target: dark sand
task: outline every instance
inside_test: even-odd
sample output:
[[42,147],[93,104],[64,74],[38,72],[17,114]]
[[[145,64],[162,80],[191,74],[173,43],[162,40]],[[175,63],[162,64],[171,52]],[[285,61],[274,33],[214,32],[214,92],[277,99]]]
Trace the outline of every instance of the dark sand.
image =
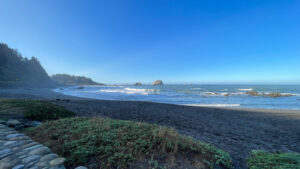
[[[176,105],[133,101],[113,101],[86,99],[75,97],[67,96],[44,89],[28,89],[26,90],[0,90],[0,97],[7,98],[29,98],[47,100],[65,106],[69,109],[77,113],[78,116],[104,116],[116,119],[131,120],[150,123],[154,123],[175,128],[181,133],[212,144],[230,153],[234,162],[235,168],[246,168],[246,159],[250,154],[251,150],[259,149],[269,151],[300,152],[300,111],[284,110],[250,109],[207,108],[203,107],[197,107]],[[68,99],[71,101],[66,101],[61,99]],[[55,100],[58,98],[62,100]]]

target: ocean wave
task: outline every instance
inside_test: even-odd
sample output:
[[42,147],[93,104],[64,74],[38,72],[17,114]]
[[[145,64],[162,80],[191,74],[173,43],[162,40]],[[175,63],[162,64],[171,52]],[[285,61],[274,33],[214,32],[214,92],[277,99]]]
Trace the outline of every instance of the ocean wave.
[[191,90],[201,90],[203,88],[191,88]]
[[239,104],[182,104],[188,106],[205,107],[238,107],[241,105]]
[[159,92],[159,89],[143,89],[129,88],[126,88],[122,89],[102,89],[98,90],[101,92],[112,93],[119,93],[134,94],[138,94],[147,95],[151,93]]
[[242,89],[244,88],[240,88],[236,90],[245,91],[252,91],[254,89],[250,88],[246,88]]
[[214,95],[219,95],[219,93],[215,92],[206,92],[203,94],[207,95],[216,96]]
[[233,95],[238,96],[241,95],[245,95],[245,93],[241,92],[234,92],[230,94]]
[[207,96],[235,96],[244,95],[244,93],[242,92],[234,92],[236,93],[232,92],[234,93],[228,92],[205,92],[204,94]]

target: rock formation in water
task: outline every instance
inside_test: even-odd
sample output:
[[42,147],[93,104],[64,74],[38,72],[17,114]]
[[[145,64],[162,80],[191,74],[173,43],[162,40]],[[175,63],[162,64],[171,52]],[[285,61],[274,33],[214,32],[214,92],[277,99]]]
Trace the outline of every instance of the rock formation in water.
[[133,85],[137,86],[141,86],[143,84],[141,82],[137,82]]
[[163,84],[162,80],[157,80],[153,82],[152,85],[163,85]]

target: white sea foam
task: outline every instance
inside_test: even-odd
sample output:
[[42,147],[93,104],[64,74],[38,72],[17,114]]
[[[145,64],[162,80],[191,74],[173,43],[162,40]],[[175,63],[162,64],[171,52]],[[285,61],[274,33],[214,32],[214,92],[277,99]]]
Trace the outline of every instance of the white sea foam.
[[220,93],[214,92],[205,92],[205,95],[218,95]]
[[185,105],[189,106],[204,107],[238,107],[241,105],[239,104],[182,104]]
[[98,90],[101,92],[112,93],[120,93],[133,94],[137,94],[148,95],[150,93],[159,92],[159,90],[157,89],[143,89],[129,88],[125,88],[123,89],[102,89]]
[[246,93],[240,92],[233,92],[235,93],[231,93],[231,95],[236,95],[234,96],[239,95],[244,95]]
[[201,88],[191,88],[191,90],[199,90],[203,88]]
[[245,91],[252,91],[254,89],[250,88],[246,88],[244,89],[238,89],[236,90]]

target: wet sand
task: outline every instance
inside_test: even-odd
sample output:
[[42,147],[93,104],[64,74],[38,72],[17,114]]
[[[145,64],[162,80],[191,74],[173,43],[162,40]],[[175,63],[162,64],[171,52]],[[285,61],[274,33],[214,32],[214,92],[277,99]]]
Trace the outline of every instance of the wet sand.
[[246,168],[246,159],[250,154],[252,150],[280,151],[289,152],[296,152],[300,153],[300,111],[286,110],[253,109],[227,108],[216,108],[200,107],[177,105],[145,102],[133,101],[114,101],[87,99],[63,95],[52,91],[48,89],[22,89],[18,90],[0,90],[0,97],[5,98],[28,98],[45,100],[62,105],[77,113],[78,116],[104,116],[116,119],[131,120],[150,123],[154,123],[175,128],[181,133],[212,144],[230,153],[234,162],[235,168]]

